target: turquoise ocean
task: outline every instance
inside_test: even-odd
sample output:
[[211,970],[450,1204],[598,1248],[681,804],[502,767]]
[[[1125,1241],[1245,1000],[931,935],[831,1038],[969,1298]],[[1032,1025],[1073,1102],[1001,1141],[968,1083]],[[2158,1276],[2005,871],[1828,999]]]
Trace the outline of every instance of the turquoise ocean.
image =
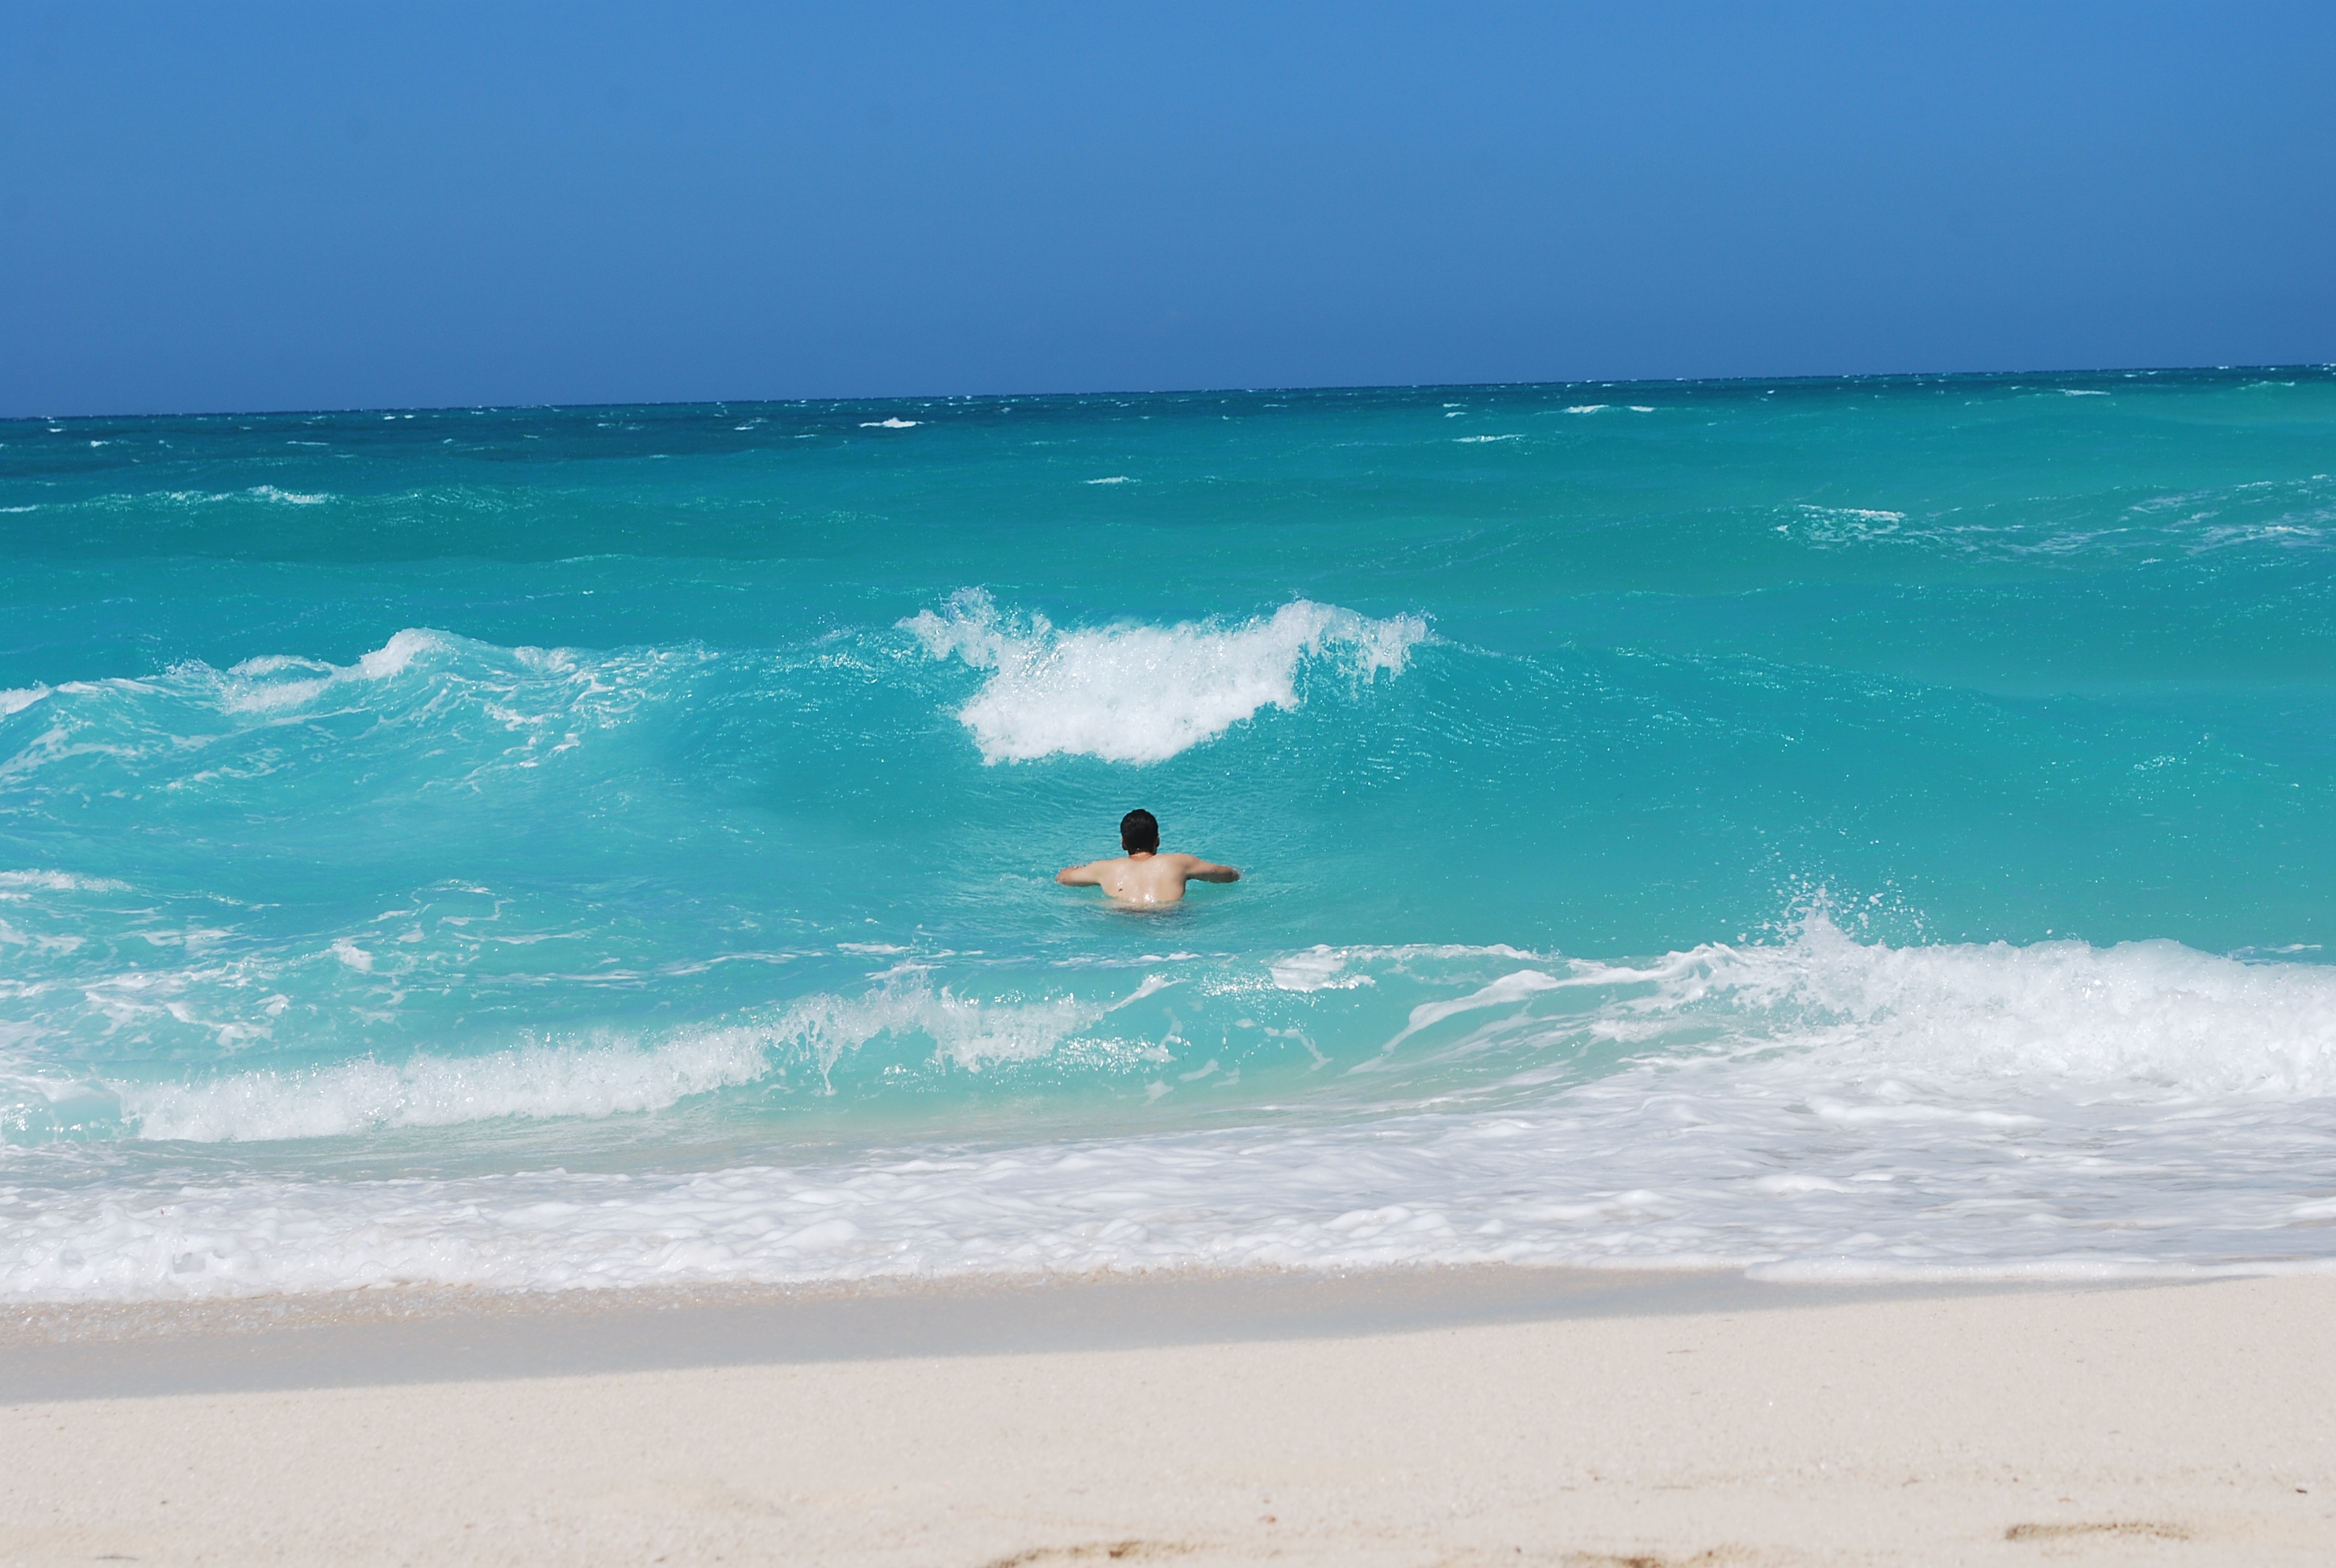
[[[2336,372],[2309,369],[75,419],[0,423],[0,1299],[163,1300],[408,1284],[519,1290],[1167,1269],[1472,1263],[1732,1269],[1767,1278],[2088,1277],[2336,1268]],[[1116,912],[1052,872],[1115,851],[1119,816],[1143,805],[1181,847],[1244,870],[1167,912]]]

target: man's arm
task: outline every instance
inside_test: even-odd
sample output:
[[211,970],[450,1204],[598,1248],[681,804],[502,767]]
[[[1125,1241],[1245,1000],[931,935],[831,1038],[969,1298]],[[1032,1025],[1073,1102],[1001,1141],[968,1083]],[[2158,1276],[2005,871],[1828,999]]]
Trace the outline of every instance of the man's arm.
[[1241,872],[1234,868],[1202,860],[1197,856],[1183,856],[1186,862],[1184,873],[1188,879],[1223,883],[1236,882],[1241,879]]
[[1060,884],[1067,886],[1100,885],[1101,878],[1093,862],[1066,868],[1057,872],[1055,880]]

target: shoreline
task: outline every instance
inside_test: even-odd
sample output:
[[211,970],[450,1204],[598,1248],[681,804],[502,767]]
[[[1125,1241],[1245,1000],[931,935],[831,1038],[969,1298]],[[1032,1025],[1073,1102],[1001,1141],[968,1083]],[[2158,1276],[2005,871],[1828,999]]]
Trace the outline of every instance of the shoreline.
[[[1492,1302],[1488,1316],[1449,1316],[1467,1290],[1450,1279],[1348,1281],[1283,1295],[1284,1281],[1217,1280],[1108,1291],[899,1294],[897,1310],[931,1333],[849,1346],[815,1338],[723,1339],[717,1323],[748,1335],[812,1305],[762,1303],[488,1319],[510,1329],[469,1337],[444,1319],[17,1347],[1,1365],[80,1362],[78,1391],[0,1393],[0,1562],[800,1563],[998,1568],[1125,1561],[1469,1568],[1498,1563],[1589,1568],[1873,1563],[2322,1563],[2336,1555],[2336,1280],[2317,1276],[2110,1285],[1883,1289],[1669,1277]],[[198,1367],[222,1346],[268,1354],[212,1360],[224,1383],[106,1397],[87,1378],[92,1364]],[[756,1359],[639,1365],[657,1324],[703,1329],[696,1356],[752,1349]],[[266,1383],[250,1368],[304,1364],[343,1370],[315,1388]],[[365,1360],[389,1341],[445,1354],[423,1367]],[[561,1369],[615,1349],[638,1357],[631,1368]]]
[[1368,1337],[1501,1324],[1760,1311],[1863,1302],[2205,1287],[2220,1281],[1763,1281],[1734,1270],[1612,1270],[1482,1264],[1342,1271],[1177,1271],[1095,1276],[968,1276],[788,1286],[698,1286],[530,1293],[436,1289],[400,1289],[167,1302],[26,1303],[0,1317],[0,1403],[603,1375],[715,1368],[993,1355],[1027,1355]]

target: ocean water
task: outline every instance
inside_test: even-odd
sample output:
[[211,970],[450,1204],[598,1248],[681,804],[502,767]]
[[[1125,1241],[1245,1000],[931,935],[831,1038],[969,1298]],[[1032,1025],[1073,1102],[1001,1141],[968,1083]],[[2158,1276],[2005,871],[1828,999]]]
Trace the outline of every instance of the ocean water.
[[[185,1299],[420,1283],[513,1290],[1043,1271],[1475,1261],[1724,1269],[1800,1278],[2160,1275],[2336,1267],[2336,374],[2326,369],[26,421],[0,429],[0,1295],[23,1300]],[[1051,881],[1056,867],[1114,852],[1117,818],[1143,804],[1181,847],[1244,869],[1167,912],[1127,913]]]

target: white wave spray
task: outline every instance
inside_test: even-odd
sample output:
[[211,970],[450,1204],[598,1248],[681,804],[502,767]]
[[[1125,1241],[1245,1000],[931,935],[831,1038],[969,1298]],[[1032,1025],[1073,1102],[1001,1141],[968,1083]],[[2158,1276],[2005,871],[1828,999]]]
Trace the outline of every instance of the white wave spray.
[[1235,627],[1202,622],[1062,630],[1040,615],[1018,620],[1001,614],[988,593],[968,588],[953,596],[941,614],[929,609],[901,623],[936,660],[956,657],[973,667],[993,672],[982,689],[957,716],[972,733],[985,763],[1030,760],[1055,755],[1092,755],[1109,762],[1157,763],[1213,738],[1268,706],[1290,711],[1300,706],[1300,668],[1314,663],[1360,682],[1403,673],[1412,650],[1430,637],[1425,620],[1410,615],[1375,619],[1346,609],[1299,599]]

